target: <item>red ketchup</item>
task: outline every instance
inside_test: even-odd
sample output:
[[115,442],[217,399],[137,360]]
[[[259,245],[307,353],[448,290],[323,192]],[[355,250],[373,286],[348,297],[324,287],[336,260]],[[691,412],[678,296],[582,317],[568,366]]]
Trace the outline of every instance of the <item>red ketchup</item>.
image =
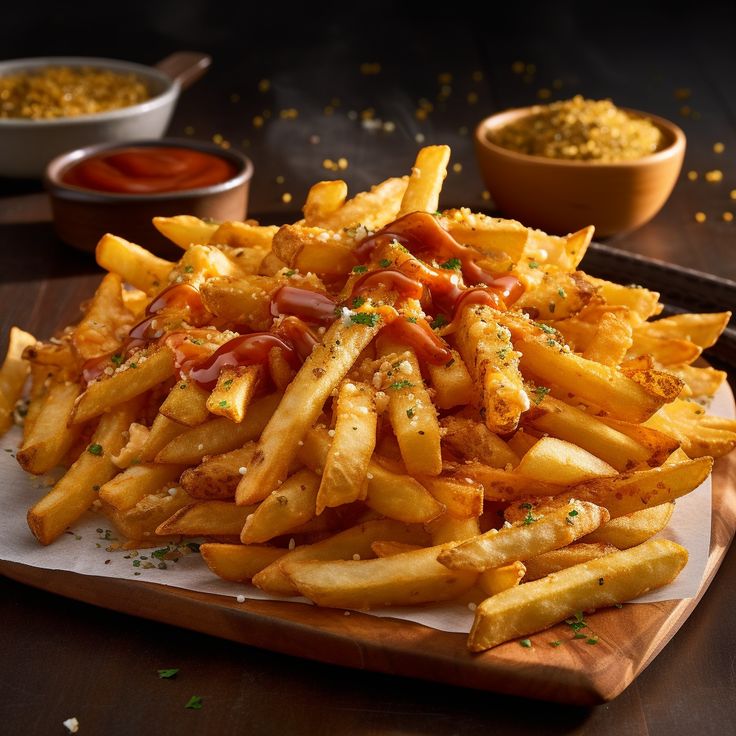
[[153,146],[117,148],[92,155],[73,165],[62,174],[63,183],[91,190],[122,194],[152,194],[195,189],[225,182],[236,174],[236,167],[224,158],[197,150],[180,147]]

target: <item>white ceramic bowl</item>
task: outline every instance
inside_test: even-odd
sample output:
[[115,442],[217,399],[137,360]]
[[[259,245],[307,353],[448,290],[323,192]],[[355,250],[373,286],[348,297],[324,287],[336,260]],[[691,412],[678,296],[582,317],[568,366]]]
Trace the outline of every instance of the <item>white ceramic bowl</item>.
[[124,73],[133,73],[145,83],[152,95],[145,102],[97,114],[42,120],[11,118],[0,118],[0,176],[36,178],[42,177],[48,162],[63,152],[97,143],[161,137],[167,128],[181,89],[181,83],[157,68],[111,59],[84,57],[40,57],[0,62],[0,76],[52,66],[90,67]]

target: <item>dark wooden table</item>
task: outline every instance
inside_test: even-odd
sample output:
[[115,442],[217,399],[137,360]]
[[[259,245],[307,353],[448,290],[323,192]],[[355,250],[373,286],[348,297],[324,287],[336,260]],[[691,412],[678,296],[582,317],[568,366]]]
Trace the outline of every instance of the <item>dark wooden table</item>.
[[[736,204],[729,194],[735,188],[734,9],[708,2],[690,16],[676,17],[669,5],[622,8],[603,24],[575,3],[553,3],[529,12],[497,9],[484,18],[469,12],[418,14],[380,2],[349,18],[333,6],[303,15],[249,8],[208,14],[205,2],[161,3],[154,8],[126,2],[133,12],[112,20],[74,6],[55,16],[55,5],[40,2],[3,25],[0,36],[5,57],[61,53],[117,56],[150,63],[181,47],[212,52],[215,63],[208,76],[182,97],[170,134],[224,140],[250,154],[256,166],[250,211],[272,222],[293,220],[311,181],[337,176],[323,167],[323,160],[346,157],[349,167],[340,173],[354,190],[407,170],[419,142],[449,142],[461,170],[449,174],[441,204],[489,208],[473,158],[470,134],[477,120],[500,108],[533,102],[542,89],[559,98],[580,92],[676,119],[689,135],[684,172],[665,208],[649,225],[609,241],[609,245],[736,280],[736,223],[722,219]],[[286,733],[501,734],[690,735],[726,734],[736,721],[736,634],[732,625],[736,601],[736,552],[730,550],[713,585],[686,624],[648,669],[615,702],[592,709],[565,707],[328,666],[247,647],[91,607],[0,578],[0,733],[64,734],[63,719],[79,717],[81,734]],[[92,294],[100,275],[93,261],[56,241],[38,182],[0,181],[0,296],[3,348],[12,323],[45,337],[78,316],[78,302]],[[158,680],[157,668],[180,667],[176,680]],[[392,124],[377,131],[360,120],[371,116]],[[204,697],[200,711],[183,708],[192,694]],[[706,182],[705,171],[722,170],[722,182]],[[362,74],[361,64],[378,62],[379,74]],[[434,107],[424,120],[416,116],[425,99]],[[712,151],[716,141],[726,145],[723,155]],[[705,224],[694,221],[698,210],[708,215]]]

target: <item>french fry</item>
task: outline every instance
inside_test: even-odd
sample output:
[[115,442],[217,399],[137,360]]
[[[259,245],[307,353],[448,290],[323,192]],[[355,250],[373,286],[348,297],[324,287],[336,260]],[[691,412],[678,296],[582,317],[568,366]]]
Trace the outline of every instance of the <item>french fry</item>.
[[483,511],[484,490],[480,483],[446,477],[420,476],[420,481],[436,500],[446,508],[446,514],[458,519],[469,519],[479,517]]
[[377,607],[414,604],[435,601],[452,600],[471,588],[478,578],[475,572],[451,570],[437,562],[437,554],[449,546],[442,545],[371,560],[301,561],[282,559],[280,565],[300,593],[320,606],[365,610]]
[[375,556],[379,558],[383,557],[387,557],[405,552],[421,549],[420,545],[411,544],[393,541],[380,540],[372,543],[371,545],[371,549]]
[[520,561],[516,561],[507,565],[485,571],[479,574],[478,581],[478,585],[486,596],[492,596],[513,587],[518,586],[524,577],[526,570],[525,564]]
[[670,520],[674,510],[674,502],[668,502],[660,505],[638,511],[612,519],[581,539],[581,543],[594,543],[611,545],[619,549],[627,549],[642,543],[664,529]]
[[172,217],[154,217],[152,221],[155,228],[163,235],[179,247],[185,250],[194,244],[202,244],[209,243],[212,236],[218,229],[218,224],[205,221],[190,215],[180,215]]
[[131,541],[134,547],[146,542],[157,541],[163,541],[157,537],[156,530],[160,524],[181,508],[193,502],[186,493],[177,487],[144,496],[131,509],[119,510],[103,504],[102,509],[121,533]]
[[487,532],[452,548],[441,552],[437,560],[452,570],[470,570],[478,572],[502,566],[518,560],[525,561],[544,552],[566,546],[597,528],[610,519],[606,509],[584,501],[574,501],[536,518],[530,513],[520,525]]
[[334,229],[342,229],[324,225],[326,219],[340,209],[346,201],[348,190],[347,184],[343,180],[319,181],[310,188],[303,210],[304,214],[304,221],[306,225]]
[[684,548],[668,540],[654,540],[632,549],[614,553],[567,569],[533,582],[512,588],[487,599],[478,606],[468,643],[469,649],[474,652],[484,651],[510,639],[544,630],[578,611],[605,607],[625,602],[669,583],[677,576],[687,562],[688,554]]
[[171,516],[157,526],[156,533],[161,536],[239,536],[248,516],[256,511],[256,506],[238,506],[234,503],[220,500],[208,500],[189,504],[179,509]]
[[187,469],[181,475],[180,482],[181,486],[191,497],[201,500],[234,500],[236,487],[242,476],[241,470],[245,473],[255,450],[255,442],[247,442],[244,447],[218,455],[209,456],[199,465]]
[[398,217],[417,211],[434,212],[438,209],[439,196],[446,173],[447,166],[450,156],[450,150],[448,146],[428,146],[421,149],[418,154],[410,175],[406,190],[402,199]]
[[457,351],[452,350],[452,357],[445,365],[436,365],[428,362],[425,367],[434,392],[434,402],[438,409],[450,409],[456,406],[472,403],[473,393],[473,382],[467,367]]
[[228,419],[219,417],[187,430],[176,436],[155,454],[155,462],[193,465],[201,462],[205,456],[225,453],[236,449],[257,438],[263,430],[280,401],[280,394],[271,394],[254,401],[244,421],[239,424],[233,423]]
[[353,251],[353,241],[343,234],[333,236],[331,232],[324,229],[297,225],[285,225],[278,230],[273,240],[273,251],[276,256],[289,266],[304,273],[311,272],[327,277],[336,277],[351,271],[358,263]]
[[537,481],[556,483],[563,485],[574,485],[593,478],[615,476],[617,471],[610,465],[577,445],[552,437],[543,437],[523,456],[516,470],[517,473]]
[[122,448],[123,434],[135,417],[140,407],[140,401],[135,399],[117,407],[102,417],[90,443],[67,472],[46,495],[29,510],[27,520],[31,531],[41,544],[49,545],[86,511],[97,497],[99,488],[114,476],[117,470],[110,458]]
[[181,380],[174,385],[159,408],[159,413],[170,420],[190,427],[199,425],[208,419],[210,414],[207,405],[209,394],[193,382]]
[[160,450],[164,447],[176,437],[186,431],[187,427],[171,420],[159,413],[155,418],[144,443],[140,450],[138,458],[142,462],[152,462],[156,457]]
[[80,392],[79,384],[72,383],[54,383],[48,390],[32,428],[25,439],[17,454],[17,460],[25,471],[39,475],[49,471],[58,465],[79,437],[81,426],[67,427],[73,409],[74,403]]
[[268,251],[271,247],[273,238],[279,228],[275,226],[263,226],[246,222],[228,221],[220,224],[208,241],[210,245],[226,245],[235,248],[252,248]]
[[722,312],[720,313],[698,314],[680,314],[650,322],[643,323],[636,328],[635,333],[636,338],[646,335],[651,338],[655,338],[667,340],[680,339],[691,342],[703,349],[713,346],[727,325],[731,316],[731,312]]
[[450,416],[443,419],[441,423],[444,433],[442,442],[463,459],[475,460],[495,468],[503,469],[508,466],[515,467],[519,462],[519,457],[506,442],[488,429],[485,425],[472,419],[458,416]]
[[174,465],[138,464],[130,466],[124,471],[102,485],[99,491],[99,498],[117,510],[124,511],[132,508],[144,497],[159,490],[166,485],[175,485],[185,466]]
[[211,414],[222,416],[236,423],[240,423],[244,420],[248,406],[251,402],[262,379],[263,373],[263,367],[259,365],[243,366],[238,369],[224,369],[220,374],[215,388],[206,400],[206,407]]
[[641,321],[645,320],[660,313],[663,307],[659,300],[659,293],[648,290],[636,285],[625,286],[601,279],[588,277],[607,304],[624,306],[636,313]]
[[227,277],[216,277],[208,280],[199,288],[204,306],[213,314],[224,319],[244,325],[256,331],[266,331],[271,324],[270,303],[271,295],[279,286],[278,278],[253,275],[239,278]]
[[583,353],[584,358],[612,367],[618,366],[624,359],[627,353],[631,349],[633,342],[631,326],[624,320],[619,317],[614,313],[603,314],[593,337],[588,343]]
[[565,547],[538,555],[525,561],[526,571],[523,582],[528,582],[542,578],[549,574],[618,551],[617,547],[611,544],[587,542],[576,542]]
[[443,218],[447,231],[459,242],[471,246],[485,254],[502,255],[508,257],[510,265],[521,260],[529,235],[529,229],[517,221],[490,217],[481,213],[475,213],[466,208],[446,210],[443,214]]
[[560,492],[560,485],[536,480],[522,475],[516,472],[499,469],[477,462],[470,461],[462,465],[456,472],[455,477],[461,481],[468,479],[479,483],[483,486],[485,499],[491,501],[509,501],[533,494],[540,496],[554,496]]
[[327,397],[346,374],[364,348],[368,345],[379,329],[379,321],[370,324],[345,324],[339,319],[327,331],[321,344],[317,346],[309,356],[284,394],[278,407],[263,431],[249,471],[239,485],[236,494],[236,502],[246,505],[263,499],[283,480],[291,458],[296,452],[299,442],[318,416]]
[[105,270],[119,274],[122,278],[126,282],[150,295],[156,294],[169,283],[169,275],[174,267],[173,263],[157,257],[143,248],[120,237],[110,234],[105,234],[97,244],[95,254],[97,262]]
[[335,410],[337,417],[334,434],[325,462],[316,502],[316,513],[320,515],[325,507],[335,507],[358,500],[364,499],[367,492],[366,475],[376,442],[376,432],[377,420],[374,391],[371,387],[364,383],[343,382],[339,388]]
[[199,551],[211,571],[221,578],[233,582],[247,582],[262,570],[284,555],[286,550],[267,546],[213,543],[200,544]]
[[446,513],[425,525],[431,536],[432,545],[436,546],[450,542],[461,542],[471,538],[476,537],[480,534],[480,529],[478,519],[474,517],[459,519]]
[[118,369],[120,371],[107,378],[90,383],[78,399],[71,418],[72,423],[82,423],[110,409],[134,398],[173,376],[175,371],[175,363],[173,351],[166,347],[161,347],[146,355],[136,354]]
[[265,542],[277,536],[290,532],[304,524],[316,516],[316,500],[320,477],[308,470],[301,470],[288,478],[272,493],[263,500],[254,512],[247,516],[241,535],[241,541],[246,544]]
[[22,358],[25,349],[36,344],[36,339],[30,334],[14,326],[10,329],[9,343],[5,358],[0,371],[0,435],[8,430],[13,423],[13,414],[16,402],[19,398],[29,371],[29,366]]

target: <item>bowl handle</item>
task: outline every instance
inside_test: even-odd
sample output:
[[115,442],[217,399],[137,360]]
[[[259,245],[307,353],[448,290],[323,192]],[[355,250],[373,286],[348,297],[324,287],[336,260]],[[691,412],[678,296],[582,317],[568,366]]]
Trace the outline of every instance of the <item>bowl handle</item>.
[[186,89],[203,76],[212,62],[211,56],[198,52],[183,51],[174,53],[155,64],[155,68],[162,72],[180,85],[181,89]]

